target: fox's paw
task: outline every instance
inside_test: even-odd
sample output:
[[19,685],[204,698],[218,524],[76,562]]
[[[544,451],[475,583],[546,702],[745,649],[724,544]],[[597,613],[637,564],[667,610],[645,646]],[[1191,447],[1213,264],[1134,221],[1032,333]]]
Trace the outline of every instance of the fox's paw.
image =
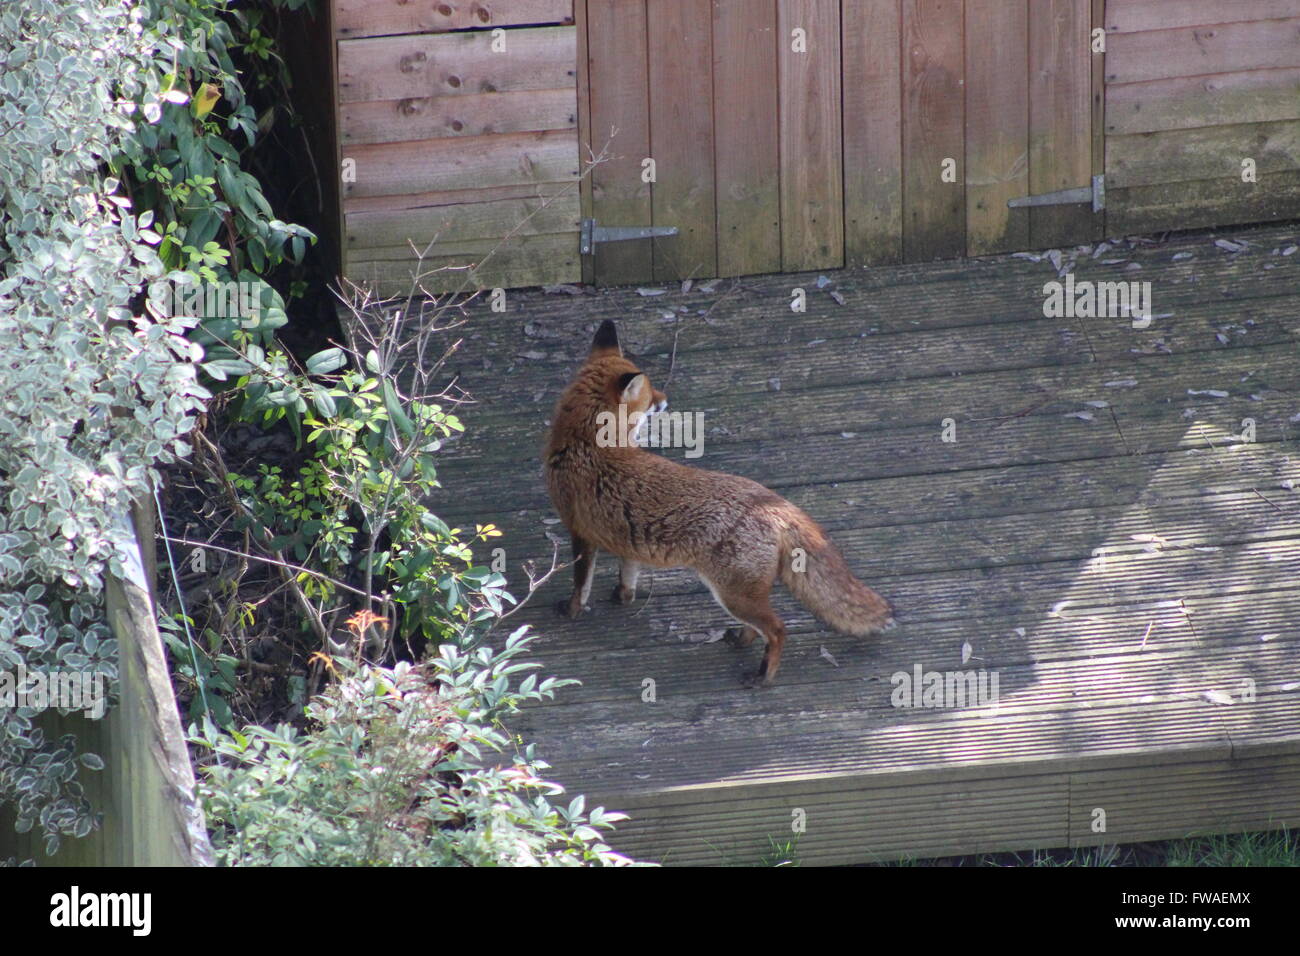
[[581,616],[584,609],[580,602],[570,599],[564,599],[557,602],[554,607],[555,611],[559,616],[571,619],[576,619]]
[[616,584],[611,595],[611,601],[616,604],[621,605],[628,605],[633,603],[636,597],[635,590],[630,588],[626,588],[620,584]]
[[745,689],[756,690],[762,689],[772,686],[772,679],[761,671],[749,675],[742,680],[742,685]]

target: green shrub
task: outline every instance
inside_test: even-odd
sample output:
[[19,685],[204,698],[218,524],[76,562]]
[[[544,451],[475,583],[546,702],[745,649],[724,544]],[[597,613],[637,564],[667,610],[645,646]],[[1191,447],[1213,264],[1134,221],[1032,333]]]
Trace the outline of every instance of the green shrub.
[[483,646],[469,653],[447,644],[424,668],[402,663],[391,669],[340,662],[342,677],[308,708],[312,728],[304,734],[285,724],[273,730],[255,726],[227,735],[209,726],[194,740],[218,758],[205,766],[199,785],[218,861],[226,865],[611,865],[629,862],[600,841],[599,832],[624,816],[596,808],[586,815],[582,796],[559,808],[548,800],[563,790],[540,777],[546,766],[528,748],[500,766],[485,762],[487,753],[505,751],[511,742],[496,724],[523,701],[547,698],[568,681],[525,679],[512,689],[512,677],[532,665],[514,662],[530,641],[522,627],[509,637],[500,653]]
[[[180,318],[156,322],[136,317],[128,306],[150,282],[162,279],[166,270],[140,234],[151,223],[100,169],[136,133],[135,111],[160,111],[165,92],[153,67],[153,45],[139,9],[111,0],[32,0],[0,9],[0,669],[73,670],[116,677],[117,648],[102,617],[102,576],[121,573],[130,538],[122,517],[131,501],[147,492],[154,465],[188,453],[184,440],[207,393],[196,384],[193,365],[199,350],[182,336],[191,324]],[[72,736],[50,741],[35,724],[34,708],[0,708],[0,803],[13,803],[20,833],[40,824],[49,854],[57,851],[62,835],[85,835],[94,823],[78,779],[79,767],[103,766],[95,754],[79,754]]]

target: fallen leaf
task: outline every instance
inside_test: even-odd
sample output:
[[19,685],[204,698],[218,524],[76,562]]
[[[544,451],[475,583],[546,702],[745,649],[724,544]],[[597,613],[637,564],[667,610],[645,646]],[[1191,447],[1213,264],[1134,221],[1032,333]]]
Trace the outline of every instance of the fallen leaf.
[[840,667],[834,656],[823,646],[820,649],[820,656],[831,663],[834,667]]

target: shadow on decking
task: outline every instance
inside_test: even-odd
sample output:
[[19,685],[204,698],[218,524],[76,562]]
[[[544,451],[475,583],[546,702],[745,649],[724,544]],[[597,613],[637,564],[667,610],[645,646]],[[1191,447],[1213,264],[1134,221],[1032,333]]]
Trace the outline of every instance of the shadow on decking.
[[[845,305],[816,290],[815,276],[760,277],[646,298],[629,289],[576,296],[514,293],[507,315],[474,314],[455,363],[477,405],[464,412],[468,436],[448,449],[437,512],[448,522],[498,524],[515,593],[524,559],[547,563],[560,528],[546,498],[538,456],[550,408],[604,317],[617,318],[624,343],[678,409],[705,412],[705,455],[691,464],[747,475],[789,497],[828,527],[857,573],[898,607],[901,627],[868,642],[828,633],[779,588],[777,606],[791,632],[777,686],[755,693],[739,686],[761,653],[709,641],[727,620],[689,571],[655,571],[630,609],[607,603],[617,562],[603,555],[589,614],[576,623],[555,618],[548,609],[571,586],[566,572],[546,584],[518,618],[537,626],[543,672],[583,680],[511,726],[555,765],[555,779],[635,816],[624,832],[629,851],[696,862],[762,844],[765,833],[788,831],[790,807],[817,806],[827,827],[801,844],[806,859],[829,861],[1159,837],[1199,828],[1234,829],[1296,819],[1300,628],[1300,510],[1296,498],[1300,260],[1269,253],[1293,233],[1262,228],[1235,257],[1196,237],[1120,254],[1152,282],[1157,319],[1143,331],[1120,319],[1044,318],[1042,285],[1055,277],[1046,264],[1004,259],[829,274]],[[893,706],[894,674],[985,669],[998,675],[997,708]],[[1088,814],[1099,787],[1124,825],[1093,838]],[[1076,278],[1117,279],[1133,272],[1081,258]],[[806,314],[788,309],[793,286],[810,291]],[[1210,770],[1231,759],[1233,785]],[[956,442],[942,441],[945,418],[956,426]]]

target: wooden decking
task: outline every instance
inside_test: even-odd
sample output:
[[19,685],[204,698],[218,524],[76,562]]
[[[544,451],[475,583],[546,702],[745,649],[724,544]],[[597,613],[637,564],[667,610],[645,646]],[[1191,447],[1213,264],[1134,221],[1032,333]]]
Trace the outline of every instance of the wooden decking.
[[[705,413],[703,466],[756,478],[805,508],[831,531],[859,575],[897,605],[901,626],[874,640],[849,639],[825,630],[779,588],[779,605],[791,632],[777,686],[756,692],[740,686],[761,652],[710,640],[728,622],[690,572],[655,572],[630,609],[608,603],[616,562],[602,555],[590,612],[578,623],[554,617],[550,606],[570,588],[567,570],[548,583],[517,617],[536,625],[542,672],[583,681],[513,722],[570,791],[631,815],[612,842],[632,856],[678,864],[757,863],[772,840],[790,841],[797,810],[807,822],[796,852],[805,863],[853,863],[932,855],[1111,843],[1300,824],[1300,255],[1294,226],[1234,234],[1248,248],[1234,253],[1201,236],[1078,258],[1075,280],[1151,281],[1155,321],[1138,331],[1125,319],[1044,318],[1043,285],[1057,277],[1050,263],[1010,258],[834,273],[823,291],[814,275],[761,277],[650,297],[628,288],[583,295],[512,293],[504,316],[477,302],[455,368],[480,404],[464,411],[468,437],[448,448],[435,510],[452,524],[497,523],[517,594],[523,561],[550,562],[550,535],[564,535],[548,504],[537,457],[551,407],[603,317],[617,318],[624,343],[678,409]],[[997,707],[892,707],[892,675],[987,669],[999,679]],[[807,290],[807,312],[790,311],[792,288]],[[955,422],[955,443],[942,441],[943,419]]]

